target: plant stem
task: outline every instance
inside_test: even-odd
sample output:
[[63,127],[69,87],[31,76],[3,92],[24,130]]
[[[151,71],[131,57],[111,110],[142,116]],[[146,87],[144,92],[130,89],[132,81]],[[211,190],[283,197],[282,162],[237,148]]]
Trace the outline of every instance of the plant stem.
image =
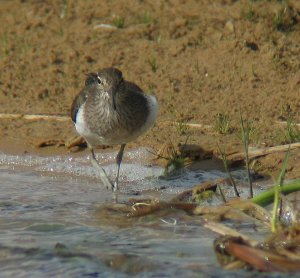
[[218,188],[220,192],[220,194],[224,203],[227,203],[227,201],[223,192],[223,190],[222,190],[220,185],[218,185]]
[[[281,189],[283,185],[285,175],[288,161],[289,156],[290,152],[290,145],[286,153],[284,161],[282,167],[280,175],[279,174],[277,185],[275,185],[274,190],[274,200],[272,216],[271,223],[272,232],[276,232],[277,228],[277,225],[279,221],[280,216],[282,209],[282,202],[280,197]],[[279,204],[280,206],[279,212],[278,210]]]
[[279,200],[280,184],[279,186],[278,184],[274,186],[274,201],[272,214],[271,225],[271,230],[273,233],[276,232],[277,228],[278,218],[278,213],[277,215]]
[[225,152],[222,151],[219,145],[217,145],[219,151],[221,155],[224,167],[225,170],[229,177],[231,185],[233,186],[235,193],[237,197],[240,197],[239,192],[238,192],[236,184],[234,180],[228,167],[228,163],[227,158]]
[[250,198],[253,198],[253,190],[252,181],[250,173],[249,162],[249,138],[250,132],[249,123],[247,120],[247,126],[245,129],[244,120],[240,111],[240,120],[242,131],[242,138],[244,147],[245,155],[245,159],[247,172],[248,180],[249,184]]
[[[274,187],[252,198],[251,201],[263,207],[264,207],[270,204],[274,201],[274,193],[275,189]],[[281,186],[281,193],[285,195],[296,191],[300,191],[300,179],[297,179],[290,183],[285,185]]]

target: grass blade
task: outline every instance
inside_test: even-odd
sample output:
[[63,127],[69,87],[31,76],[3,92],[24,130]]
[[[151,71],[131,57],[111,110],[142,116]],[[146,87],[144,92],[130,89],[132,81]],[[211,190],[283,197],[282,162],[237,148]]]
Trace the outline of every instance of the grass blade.
[[225,152],[222,151],[219,145],[217,145],[219,151],[221,155],[224,167],[225,170],[228,175],[228,176],[230,180],[230,182],[234,189],[235,193],[237,197],[240,197],[239,192],[238,192],[236,184],[234,180],[228,167],[228,163],[227,158]]
[[245,123],[241,113],[240,111],[240,121],[242,132],[242,139],[244,147],[245,154],[245,158],[247,173],[249,185],[250,198],[253,198],[253,190],[252,181],[250,173],[249,162],[249,142],[250,132],[251,130],[249,125],[249,121],[246,122],[247,126],[245,128]]
[[[282,167],[281,172],[279,176],[277,184],[274,187],[274,202],[272,214],[271,225],[272,232],[276,232],[277,228],[277,225],[279,221],[279,217],[281,213],[282,209],[281,210],[282,204],[280,196],[281,188],[282,188],[285,176],[287,165],[290,153],[290,145],[286,153],[284,161]],[[278,210],[279,205],[280,203],[280,209],[278,213]]]
[[220,185],[218,185],[218,188],[220,192],[220,194],[224,203],[227,203],[227,201],[223,192],[223,190],[222,190]]

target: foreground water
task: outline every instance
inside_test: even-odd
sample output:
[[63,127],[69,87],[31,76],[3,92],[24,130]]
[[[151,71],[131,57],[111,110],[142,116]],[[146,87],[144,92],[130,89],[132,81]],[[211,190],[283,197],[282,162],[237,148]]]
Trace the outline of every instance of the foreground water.
[[[0,208],[1,212],[0,225],[0,277],[124,277],[128,276],[149,277],[234,277],[249,276],[248,272],[240,271],[235,273],[222,270],[216,260],[212,246],[216,235],[203,227],[201,219],[181,214],[151,217],[141,220],[137,219],[128,224],[105,218],[101,212],[101,207],[113,202],[112,193],[102,188],[97,179],[97,174],[91,166],[87,156],[74,158],[69,156],[43,158],[34,156],[10,156],[0,153]],[[217,171],[206,172],[202,171],[184,173],[180,178],[165,180],[158,177],[163,173],[163,169],[146,165],[147,150],[142,149],[126,153],[125,162],[122,166],[121,191],[118,197],[119,203],[133,197],[167,199],[191,186],[204,181],[224,176],[224,173]],[[104,161],[106,171],[111,176],[115,175],[114,154],[107,154],[97,157]],[[257,238],[257,230],[253,231],[246,225],[242,225],[238,228]]]

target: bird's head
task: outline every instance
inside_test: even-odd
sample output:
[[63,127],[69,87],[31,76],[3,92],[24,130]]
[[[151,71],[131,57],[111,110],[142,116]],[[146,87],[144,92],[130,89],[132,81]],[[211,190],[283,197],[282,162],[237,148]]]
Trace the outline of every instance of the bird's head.
[[96,88],[100,89],[100,92],[105,93],[111,98],[113,107],[114,109],[116,108],[115,104],[115,100],[116,94],[120,85],[122,84],[123,80],[122,72],[119,70],[115,68],[105,68],[95,73],[91,73],[87,74],[87,77],[85,83],[86,86],[96,86]]

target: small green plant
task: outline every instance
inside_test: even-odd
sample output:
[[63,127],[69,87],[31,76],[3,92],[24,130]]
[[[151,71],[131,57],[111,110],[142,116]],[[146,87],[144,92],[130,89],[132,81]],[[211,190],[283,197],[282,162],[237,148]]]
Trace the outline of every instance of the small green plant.
[[5,58],[10,55],[11,52],[9,48],[9,41],[7,33],[5,33],[1,36],[0,43],[0,59]]
[[247,10],[243,12],[245,18],[250,21],[254,21],[253,20],[255,16],[255,13],[253,9],[252,5],[250,5]]
[[141,24],[150,24],[154,22],[155,22],[155,20],[151,14],[150,12],[144,12],[144,13],[138,16],[137,19],[138,23]]
[[198,59],[197,58],[195,66],[195,71],[196,69],[197,74],[200,74],[200,68]]
[[177,150],[172,143],[171,143],[164,147],[164,148],[162,152],[164,154],[160,154],[156,153],[157,157],[167,160],[167,165],[165,166],[164,175],[166,178],[176,175],[180,169],[184,168],[186,164],[185,160],[183,157]]
[[113,25],[118,28],[120,28],[118,29],[124,28],[125,22],[125,18],[120,16],[115,16],[112,21],[112,25]]
[[273,17],[273,25],[278,31],[285,32],[289,32],[293,30],[295,26],[299,23],[298,17],[299,13],[293,6],[289,4],[289,0],[281,0],[281,6],[282,6],[276,13]]
[[281,9],[275,14],[275,16],[273,18],[273,24],[276,29],[281,31],[284,30],[285,26],[284,21],[285,14],[286,12],[286,7],[285,7]]
[[69,5],[68,0],[63,0],[62,2],[62,6],[60,14],[60,18],[62,19],[67,17],[68,13],[68,11]]
[[300,142],[300,131],[296,124],[295,125],[294,119],[290,116],[288,116],[287,121],[287,125],[286,130],[285,137],[287,141],[287,142],[291,143]]
[[281,58],[279,54],[278,53],[274,53],[276,54],[273,54],[272,61],[276,67],[280,66],[281,64]]
[[230,125],[230,120],[228,115],[225,115],[221,113],[218,113],[215,119],[215,122],[214,127],[216,131],[220,134],[228,134],[232,132],[232,129]]
[[185,135],[187,132],[189,127],[188,126],[185,120],[181,120],[177,121],[177,126],[176,124],[177,130],[180,134],[181,135]]
[[252,74],[254,78],[258,78],[258,74],[257,73],[254,65],[252,63],[251,70]]
[[292,110],[290,104],[287,103],[287,104],[282,105],[281,109],[280,110],[280,118],[284,120],[285,120],[290,117],[292,117]]
[[166,177],[170,177],[176,175],[180,169],[183,169],[185,165],[185,162],[183,158],[179,156],[175,156],[171,158],[169,158],[166,168],[165,166],[164,175]]
[[206,190],[202,192],[193,191],[192,194],[192,201],[197,203],[199,204],[203,204],[204,202],[208,203],[212,203],[215,192],[211,190]]
[[160,44],[162,40],[162,36],[159,34],[156,39],[156,41],[159,45]]
[[146,61],[149,65],[151,69],[154,73],[157,71],[158,67],[156,59],[153,57],[152,58],[148,58]]
[[155,91],[156,85],[153,83],[149,83],[148,86],[148,92],[150,93],[154,93]]

